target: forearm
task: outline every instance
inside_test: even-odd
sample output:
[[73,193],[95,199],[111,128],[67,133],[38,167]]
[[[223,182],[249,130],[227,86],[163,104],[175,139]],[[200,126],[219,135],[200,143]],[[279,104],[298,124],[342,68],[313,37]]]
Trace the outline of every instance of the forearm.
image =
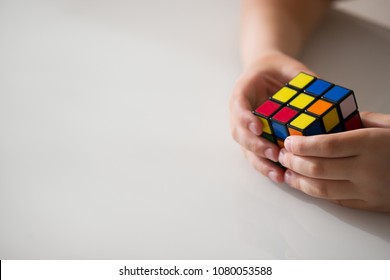
[[265,53],[269,52],[278,51],[294,56],[300,51],[306,39],[315,28],[321,20],[330,6],[331,0],[243,0],[242,4],[241,33],[241,54],[244,68],[250,65]]

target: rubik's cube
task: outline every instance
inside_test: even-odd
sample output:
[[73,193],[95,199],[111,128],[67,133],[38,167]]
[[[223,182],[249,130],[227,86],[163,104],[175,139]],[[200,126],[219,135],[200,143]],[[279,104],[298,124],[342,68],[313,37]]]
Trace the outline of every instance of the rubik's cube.
[[253,112],[260,120],[263,126],[263,131],[262,136],[270,141],[279,145],[279,147],[283,147],[284,140],[290,135],[301,135],[308,136],[312,135],[334,133],[362,128],[362,123],[354,93],[352,90],[333,84],[305,73],[301,72],[284,86]]

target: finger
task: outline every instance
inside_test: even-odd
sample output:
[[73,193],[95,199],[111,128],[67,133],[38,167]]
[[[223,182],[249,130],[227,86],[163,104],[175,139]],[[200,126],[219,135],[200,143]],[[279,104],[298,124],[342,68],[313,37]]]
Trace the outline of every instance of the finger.
[[269,81],[265,80],[266,75],[260,71],[249,71],[240,76],[233,90],[232,97],[230,101],[235,101],[230,103],[230,105],[234,105],[235,102],[237,102],[238,98],[243,98],[245,105],[245,110],[253,110],[253,107],[259,105],[267,99],[269,87]]
[[284,180],[284,170],[278,166],[274,163],[266,159],[257,156],[253,153],[247,150],[243,150],[246,157],[252,166],[258,171],[265,176],[266,176],[276,183],[282,183]]
[[251,132],[256,135],[260,135],[262,132],[262,125],[260,120],[255,116],[252,113],[253,110],[252,105],[257,97],[256,90],[253,85],[252,79],[240,79],[237,83],[233,92],[231,96],[229,105],[230,111],[232,131],[240,127],[245,128]]
[[[243,147],[259,156],[267,158],[271,160],[276,161],[278,157],[279,148],[270,142],[259,136],[262,132],[262,125],[259,119],[251,113],[252,108],[248,98],[237,93],[235,93],[231,100],[231,126],[233,138]],[[240,90],[247,91],[252,90],[249,88],[244,88],[248,85],[244,85]]]
[[255,135],[242,128],[238,128],[233,134],[233,138],[245,149],[253,153],[258,156],[269,159],[273,161],[277,161],[279,152],[279,147],[264,138],[260,136]]
[[296,155],[329,158],[339,158],[355,156],[359,155],[364,148],[365,143],[364,138],[365,129],[362,129],[333,134],[308,136],[291,136],[287,137],[284,143],[286,150]]
[[285,150],[286,149],[281,149],[279,153],[279,162],[285,167],[294,171],[295,172],[310,178],[333,180],[348,180],[354,178],[356,170],[355,165],[356,161],[356,157],[338,158],[330,158],[308,157],[297,156],[292,153]]
[[325,199],[337,200],[354,199],[357,195],[354,189],[354,186],[351,182],[343,180],[331,180],[315,179],[304,176],[287,169],[284,175],[284,180],[288,185],[309,195],[315,197]]
[[318,76],[306,66],[297,60],[292,58],[289,56],[284,54],[277,51],[272,54],[268,53],[266,56],[261,59],[262,64],[263,65],[259,65],[255,63],[254,68],[263,67],[261,66],[266,65],[264,70],[283,84],[290,80],[300,72],[304,72],[310,74],[314,76]]
[[252,114],[252,108],[250,103],[248,99],[242,96],[237,96],[236,98],[232,98],[231,105],[231,115],[232,121],[231,119],[232,126],[236,126],[244,128],[248,130],[255,135],[260,135],[262,132],[262,125],[260,120],[256,116]]
[[365,127],[371,127],[386,128],[390,128],[390,115],[388,114],[383,114],[371,112],[362,112],[360,113],[362,120],[364,128]]

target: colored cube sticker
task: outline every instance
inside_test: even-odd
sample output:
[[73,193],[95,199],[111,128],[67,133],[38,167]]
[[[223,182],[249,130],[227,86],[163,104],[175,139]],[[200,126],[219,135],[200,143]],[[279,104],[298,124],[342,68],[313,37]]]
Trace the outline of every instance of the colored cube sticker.
[[271,119],[271,122],[274,133],[276,137],[283,141],[284,141],[284,139],[288,137],[289,133],[288,135],[287,125],[293,118],[299,114],[299,111],[293,109],[288,107],[284,107],[276,113]]
[[295,97],[292,101],[288,103],[288,105],[294,107],[299,110],[303,110],[305,108],[315,100],[315,98],[314,97],[304,93],[300,93],[299,95]]
[[362,121],[360,115],[358,111],[355,111],[352,115],[345,120],[345,130],[348,130],[346,131],[357,129],[362,127]]
[[321,126],[320,119],[302,112],[300,115],[287,125],[290,133],[290,135],[305,135],[307,136],[321,134],[323,133],[323,130]]
[[262,124],[263,128],[263,132],[267,133],[272,135],[273,134],[270,122],[270,117],[281,108],[281,105],[270,100],[268,100],[264,103],[254,111],[254,113],[260,120]]
[[352,90],[339,86],[305,73],[301,72],[279,90],[253,112],[260,120],[263,126],[263,132],[262,136],[272,142],[282,147],[284,146],[284,140],[290,135],[299,135],[306,136],[329,133],[334,133],[362,128],[363,127],[354,93]]
[[340,118],[337,110],[335,106],[331,103],[320,99],[321,100],[318,100],[312,105],[307,109],[307,112],[312,114],[320,118],[321,118],[325,132],[329,132],[334,128],[340,123]]
[[305,73],[301,72],[289,82],[288,83],[289,86],[300,90],[308,86],[311,82],[315,80],[316,78],[312,76]]
[[320,96],[325,92],[331,88],[334,85],[326,81],[319,79],[317,79],[309,86],[305,89],[305,93],[307,93],[316,96]]
[[322,96],[323,99],[335,103],[337,107],[338,107],[343,118],[345,119],[358,109],[357,106],[353,91],[350,90],[339,86],[335,86],[332,88]]
[[271,100],[275,101],[284,105],[296,95],[298,94],[298,91],[290,88],[288,87],[283,87],[271,97]]

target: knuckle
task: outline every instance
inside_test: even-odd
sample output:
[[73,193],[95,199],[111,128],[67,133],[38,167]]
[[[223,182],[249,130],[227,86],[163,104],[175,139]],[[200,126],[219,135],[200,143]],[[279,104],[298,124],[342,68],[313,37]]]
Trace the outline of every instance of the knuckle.
[[310,183],[310,188],[308,185],[308,194],[310,194],[312,196],[320,198],[328,198],[329,196],[328,186],[325,183],[325,182],[318,180],[317,179],[314,183],[313,181],[311,185]]
[[337,153],[337,147],[339,147],[341,143],[339,143],[339,141],[337,137],[327,137],[325,141],[320,141],[319,144],[320,150],[327,154],[333,154]]
[[241,145],[241,149],[246,159],[251,163],[252,163],[251,161],[251,157],[250,152],[243,147]]
[[284,166],[293,170],[295,170],[294,166],[294,162],[292,157],[290,153],[286,152],[285,154],[284,152],[283,160],[283,164]]
[[310,162],[308,165],[308,171],[309,175],[316,178],[318,177],[322,177],[324,173],[324,166],[321,164],[317,162]]
[[305,177],[299,176],[292,182],[291,181],[291,185],[295,188],[310,196],[320,198],[328,198],[328,190],[327,186],[323,181],[319,180],[312,180]]
[[245,126],[250,122],[259,122],[258,118],[254,115],[252,113],[252,107],[247,99],[243,98],[237,98],[231,103],[230,108],[230,117],[239,123],[243,126]]
[[295,154],[303,154],[304,152],[304,145],[302,141],[296,141],[296,144],[295,142],[293,146],[292,144],[292,152]]
[[238,134],[239,136],[238,130],[236,126],[231,126],[231,134],[233,139],[237,142],[239,142],[238,139],[239,139]]
[[236,119],[238,123],[242,126],[246,127],[249,122],[248,117],[245,113],[246,112],[241,112],[238,114],[236,114]]
[[262,153],[262,149],[259,143],[259,142],[252,141],[247,144],[248,151],[249,150],[254,153],[254,154],[259,155]]
[[264,164],[260,158],[250,151],[246,150],[244,150],[244,153],[251,166],[253,166],[255,170],[262,174],[262,175],[267,176],[269,169],[266,164]]
[[259,162],[253,162],[252,165],[255,169],[263,175],[266,176],[268,175],[268,168],[266,168],[266,167],[263,163]]
[[296,189],[301,190],[299,191],[305,192],[305,189],[303,188],[303,184],[301,179],[298,177],[296,175],[294,179],[290,179],[290,183],[289,184]]

